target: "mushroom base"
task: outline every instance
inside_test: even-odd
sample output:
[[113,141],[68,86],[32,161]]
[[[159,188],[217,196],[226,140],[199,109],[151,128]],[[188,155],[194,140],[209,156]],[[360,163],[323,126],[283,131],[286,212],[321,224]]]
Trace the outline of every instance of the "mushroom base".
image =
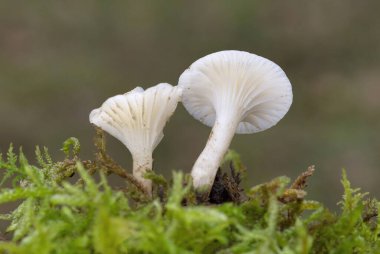
[[144,174],[152,170],[153,160],[151,155],[134,155],[133,158],[133,175],[142,186],[147,194],[150,196],[152,195],[152,181],[144,177]]

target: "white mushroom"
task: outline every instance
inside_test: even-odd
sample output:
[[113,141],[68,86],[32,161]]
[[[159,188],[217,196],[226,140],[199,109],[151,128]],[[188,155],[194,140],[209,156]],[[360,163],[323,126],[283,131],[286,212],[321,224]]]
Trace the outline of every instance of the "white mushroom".
[[91,123],[101,128],[122,142],[128,148],[132,155],[133,161],[133,174],[136,178],[143,186],[147,193],[151,193],[152,184],[150,180],[144,178],[144,174],[152,168],[153,161],[152,157],[152,153],[163,137],[163,128],[168,120],[174,112],[181,97],[181,89],[165,83],[161,83],[144,91],[140,86],[127,93],[122,95],[117,95],[106,100],[101,107],[92,111],[89,118]]
[[178,86],[183,88],[182,102],[189,113],[195,118],[208,126],[213,127],[206,146],[195,163],[192,170],[193,185],[200,192],[208,193],[211,188],[219,166],[226,152],[235,133],[245,134],[259,132],[274,126],[288,111],[292,102],[292,87],[286,75],[280,67],[271,61],[262,57],[247,52],[230,50],[218,52],[206,56],[193,63],[180,77]]

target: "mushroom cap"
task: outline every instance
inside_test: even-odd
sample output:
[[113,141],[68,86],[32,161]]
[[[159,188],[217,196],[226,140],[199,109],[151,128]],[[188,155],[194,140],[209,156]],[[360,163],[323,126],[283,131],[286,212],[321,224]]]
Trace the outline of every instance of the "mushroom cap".
[[206,125],[211,127],[214,125],[216,118],[221,118],[228,114],[232,114],[238,118],[238,125],[235,133],[253,133],[265,130],[275,125],[287,112],[291,105],[293,96],[290,82],[283,70],[275,63],[267,59],[247,52],[232,50],[213,53],[201,58],[196,61],[180,76],[178,86],[183,88],[182,101],[186,109],[192,116]]
[[163,138],[163,129],[166,123],[174,112],[181,95],[181,89],[166,83],[161,83],[144,91],[140,86],[122,95],[117,95],[106,100],[100,108],[93,110],[90,114],[89,119],[91,123],[99,127],[119,140],[130,150],[132,154],[144,152],[152,152]]

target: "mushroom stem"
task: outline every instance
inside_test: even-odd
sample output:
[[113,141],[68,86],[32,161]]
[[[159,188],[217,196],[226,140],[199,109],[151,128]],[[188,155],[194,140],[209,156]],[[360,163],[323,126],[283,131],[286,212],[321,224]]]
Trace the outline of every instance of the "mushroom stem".
[[217,171],[224,156],[228,149],[235,132],[238,122],[234,116],[230,117],[217,118],[213,127],[207,143],[194,165],[191,173],[193,180],[193,185],[197,192],[201,194],[208,195],[212,187]]
[[152,154],[153,153],[148,153],[144,154],[133,155],[133,175],[143,187],[148,195],[151,196],[152,192],[152,184],[151,180],[144,178],[144,174],[152,170],[153,161]]

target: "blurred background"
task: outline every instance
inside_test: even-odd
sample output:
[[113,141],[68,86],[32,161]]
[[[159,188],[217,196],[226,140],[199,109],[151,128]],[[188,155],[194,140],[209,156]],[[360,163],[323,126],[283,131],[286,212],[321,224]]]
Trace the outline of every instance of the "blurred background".
[[[295,177],[310,165],[316,164],[316,172],[308,186],[309,198],[326,202],[333,210],[342,194],[340,180],[342,168],[346,168],[353,186],[359,187],[380,198],[379,176],[380,162],[380,14],[380,1],[329,0],[315,1],[203,1],[199,0],[185,1],[80,1],[0,1],[0,150],[4,153],[12,141],[15,147],[21,147],[33,163],[35,145],[47,146],[55,159],[60,160],[63,156],[59,149],[66,138],[73,136],[80,139],[82,146],[81,158],[91,158],[94,151],[92,140],[94,132],[88,121],[89,112],[111,96],[125,92],[137,86],[148,87],[164,81],[176,86],[180,74],[195,60],[210,53],[226,49],[245,50],[271,59],[283,68],[293,85],[294,101],[290,111],[278,125],[262,133],[235,136],[231,148],[239,152],[249,171],[245,186],[262,183],[280,175]],[[206,143],[210,129],[192,118],[181,105],[165,129],[165,137],[154,153],[156,172],[167,175],[174,169],[190,172],[191,167]],[[125,168],[131,168],[132,162],[129,152],[114,138],[108,137],[108,152]]]

